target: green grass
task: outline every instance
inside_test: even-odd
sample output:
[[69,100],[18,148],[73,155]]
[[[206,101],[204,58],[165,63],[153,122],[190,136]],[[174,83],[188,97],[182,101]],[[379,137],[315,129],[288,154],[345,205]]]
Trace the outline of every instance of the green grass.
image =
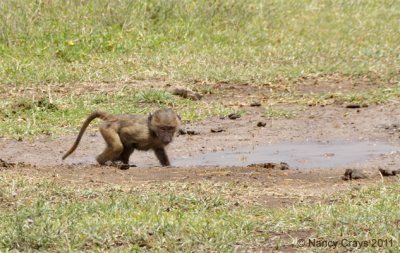
[[314,73],[377,76],[386,80],[399,81],[400,52],[400,35],[398,22],[400,9],[400,1],[378,0],[341,0],[337,1],[325,0],[274,0],[266,2],[259,0],[241,1],[171,0],[167,1],[151,0],[127,0],[105,1],[98,0],[78,1],[56,1],[4,0],[0,5],[0,84],[20,84],[25,85],[82,81],[113,81],[139,79],[194,80],[256,83],[267,83],[291,80]]
[[[381,248],[369,246],[363,249],[373,252],[396,251],[400,249],[399,241],[400,235],[399,228],[400,212],[398,208],[400,187],[397,183],[389,186],[384,185],[367,188],[351,187],[351,190],[327,196],[323,204],[296,205],[282,209],[273,209],[249,206],[235,206],[232,193],[240,190],[227,183],[219,183],[204,181],[197,183],[164,183],[151,190],[147,187],[135,188],[123,188],[119,186],[91,187],[62,186],[51,181],[12,174],[3,172],[0,176],[0,198],[1,202],[0,223],[0,249],[26,251],[30,250],[47,251],[61,250],[61,252],[74,251],[108,251],[129,252],[138,250],[142,251],[171,252],[207,251],[230,252],[235,249],[278,249],[296,244],[298,239],[341,240],[366,241],[376,239],[392,240],[392,245]],[[295,235],[296,231],[309,231],[300,237]],[[292,237],[276,237],[277,233],[283,235],[291,233]],[[321,250],[316,247],[310,250]]]
[[291,111],[286,110],[282,109],[274,108],[270,106],[268,107],[266,107],[264,113],[263,111],[263,116],[269,119],[289,118],[290,118],[294,117],[294,113]]

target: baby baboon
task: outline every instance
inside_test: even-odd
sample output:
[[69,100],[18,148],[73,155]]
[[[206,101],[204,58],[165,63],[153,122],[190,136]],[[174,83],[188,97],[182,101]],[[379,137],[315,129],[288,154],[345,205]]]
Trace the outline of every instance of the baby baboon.
[[123,169],[129,168],[129,158],[135,149],[142,150],[154,150],[155,154],[162,166],[170,166],[169,160],[164,148],[167,145],[171,142],[180,122],[179,116],[172,109],[160,109],[147,117],[143,115],[132,115],[128,114],[114,115],[104,112],[94,112],[88,116],[82,126],[75,142],[68,152],[61,158],[64,159],[70,155],[77,147],[86,129],[92,120],[96,118],[100,118],[105,121],[98,127],[107,145],[105,149],[96,159],[99,164],[104,164],[109,161],[123,163]]

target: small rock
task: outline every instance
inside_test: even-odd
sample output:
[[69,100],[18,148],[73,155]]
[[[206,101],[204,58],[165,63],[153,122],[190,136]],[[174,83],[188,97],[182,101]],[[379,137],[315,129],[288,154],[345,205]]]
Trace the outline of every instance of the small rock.
[[279,164],[280,170],[289,170],[289,166],[286,162],[282,162]]
[[131,167],[135,167],[137,166],[132,166],[128,164],[122,164],[118,166],[117,167],[121,170],[127,170]]
[[259,102],[253,102],[249,105],[252,107],[257,107],[261,106],[261,103]]
[[257,127],[265,127],[266,126],[266,122],[260,121],[257,123]]
[[125,170],[129,169],[131,167],[137,167],[134,165],[125,164],[121,161],[108,161],[104,164],[107,166],[113,167],[117,167],[118,169]]
[[221,127],[216,127],[218,128],[213,128],[209,131],[211,131],[211,133],[216,133],[223,132],[227,131],[225,129]]
[[386,177],[391,176],[397,176],[395,175],[400,174],[400,170],[392,170],[379,168],[379,170],[382,176]]
[[342,180],[354,180],[367,178],[367,177],[364,173],[364,172],[358,169],[346,169],[346,170],[343,177],[342,175]]
[[178,136],[181,135],[186,135],[187,133],[187,131],[183,129],[179,129],[178,132]]
[[364,103],[362,104],[348,104],[344,107],[346,108],[353,109],[364,108],[368,107],[368,104]]
[[187,135],[185,134],[190,135],[200,135],[200,133],[194,130],[190,130],[180,129],[178,131],[178,135]]
[[260,167],[268,169],[274,169],[285,170],[289,170],[289,166],[286,162],[282,162],[278,164],[276,163],[269,163],[251,164],[246,167]]
[[10,163],[5,161],[1,159],[0,160],[0,167],[8,168],[13,166],[16,164],[14,163]]
[[194,92],[193,91],[181,88],[176,88],[171,91],[171,93],[174,95],[181,96],[181,97],[197,101],[198,99],[199,101],[202,97],[203,96],[198,93]]
[[232,113],[228,115],[228,118],[234,120],[241,117],[240,114],[236,113]]
[[361,105],[359,104],[349,104],[345,106],[345,108],[354,109],[361,108]]

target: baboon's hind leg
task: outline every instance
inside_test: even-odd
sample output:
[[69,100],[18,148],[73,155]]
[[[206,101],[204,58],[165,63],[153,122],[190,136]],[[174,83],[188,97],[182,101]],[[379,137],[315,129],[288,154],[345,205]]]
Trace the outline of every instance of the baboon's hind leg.
[[104,164],[108,161],[116,161],[119,157],[122,152],[123,152],[124,148],[119,136],[115,128],[111,125],[105,126],[100,126],[100,131],[107,145],[105,149],[101,154],[97,156],[96,160],[97,160],[99,164]]

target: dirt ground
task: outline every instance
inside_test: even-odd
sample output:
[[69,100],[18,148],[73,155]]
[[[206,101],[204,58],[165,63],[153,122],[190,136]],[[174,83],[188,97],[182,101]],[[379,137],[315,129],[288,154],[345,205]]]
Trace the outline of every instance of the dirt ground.
[[[286,119],[266,119],[262,114],[271,93],[271,87],[263,86],[221,84],[216,86],[221,92],[204,96],[200,103],[207,103],[211,101],[217,101],[229,106],[236,107],[245,113],[239,118],[234,119],[214,117],[200,122],[185,124],[182,129],[196,131],[198,135],[179,135],[167,149],[172,162],[202,154],[220,151],[232,150],[242,147],[283,143],[325,143],[341,141],[350,142],[370,141],[388,144],[393,147],[393,151],[368,157],[365,161],[332,168],[318,168],[306,169],[289,164],[290,170],[281,170],[277,168],[265,168],[261,165],[249,166],[213,166],[201,164],[194,166],[186,166],[161,168],[151,152],[135,152],[130,159],[137,167],[133,167],[128,170],[119,170],[115,168],[96,165],[95,157],[103,148],[103,141],[96,129],[92,127],[87,131],[75,153],[62,162],[61,157],[72,144],[76,136],[70,135],[55,139],[40,137],[34,142],[17,141],[4,138],[0,140],[0,158],[9,163],[17,163],[13,167],[0,169],[4,171],[12,171],[19,174],[51,179],[65,183],[100,186],[109,184],[129,187],[143,185],[150,187],[166,182],[198,182],[203,180],[220,183],[233,182],[244,188],[243,194],[234,197],[240,202],[271,207],[280,207],[303,201],[319,201],[323,194],[345,190],[356,185],[365,185],[381,183],[398,182],[398,176],[382,177],[377,168],[396,170],[400,168],[400,108],[397,101],[382,105],[371,105],[359,108],[347,108],[343,105],[311,106],[278,103],[273,108],[281,108],[293,112],[293,117]],[[331,91],[334,87],[342,91],[355,91],[368,89],[379,85],[379,81],[374,82],[361,79],[354,79],[331,76],[305,79],[297,83],[296,90],[302,93]],[[346,168],[360,168],[368,175],[367,179],[344,182],[341,178]],[[88,85],[86,92],[97,92],[101,86],[106,91],[113,90],[115,85]],[[249,106],[254,101],[260,102],[262,106]],[[259,121],[266,122],[265,127],[256,126]],[[224,131],[214,133],[210,130],[219,128]],[[67,88],[59,87],[60,92],[68,92]],[[171,86],[161,82],[158,86]],[[79,93],[86,93],[83,88]]]

